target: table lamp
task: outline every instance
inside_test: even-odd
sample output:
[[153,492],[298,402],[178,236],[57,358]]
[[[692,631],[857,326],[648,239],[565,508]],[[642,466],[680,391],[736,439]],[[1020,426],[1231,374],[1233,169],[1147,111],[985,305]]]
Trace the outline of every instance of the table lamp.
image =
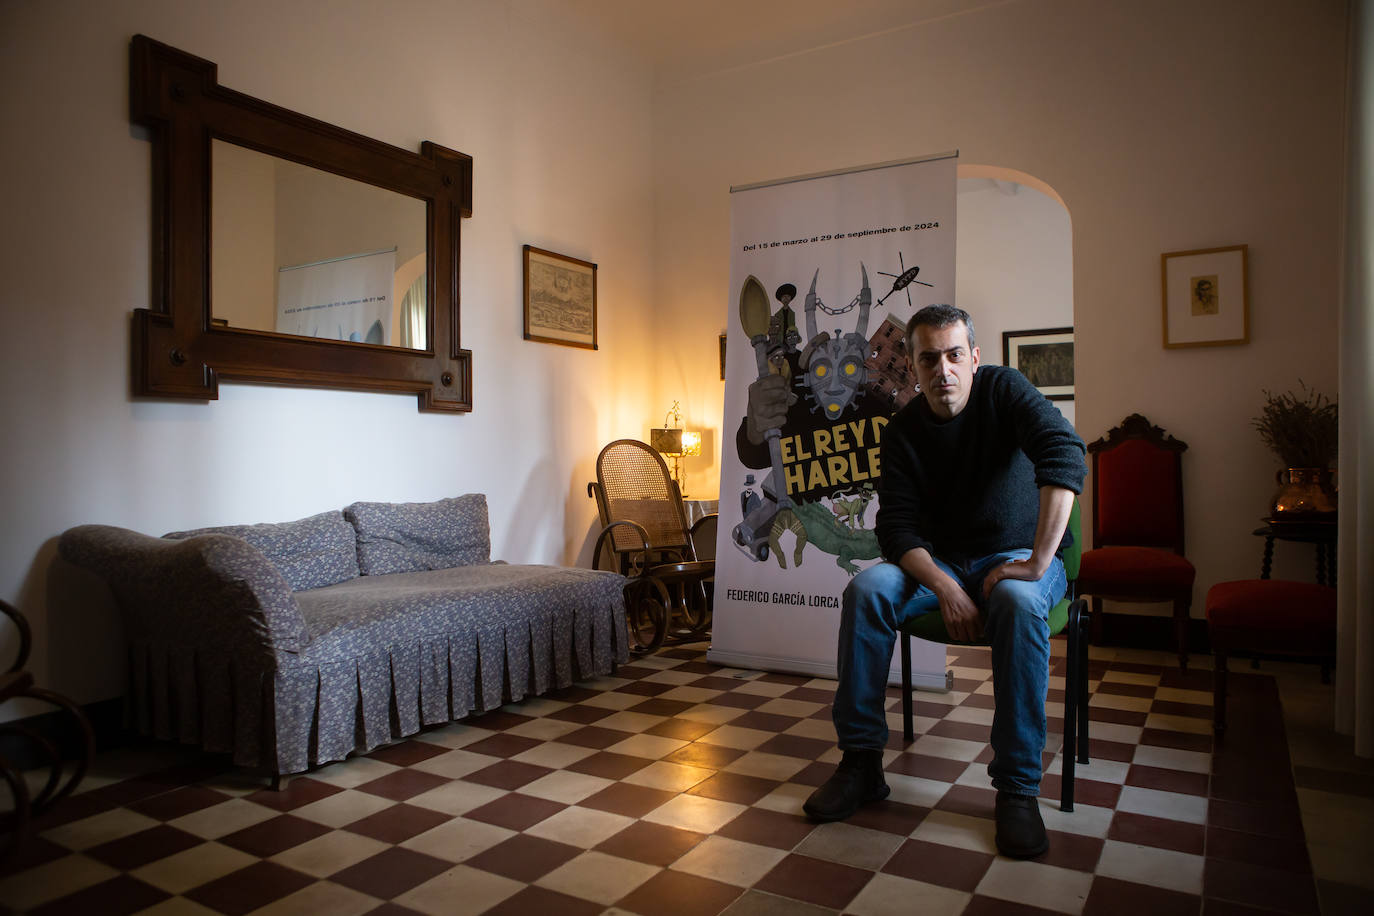
[[674,401],[672,406],[665,416],[664,427],[650,429],[650,446],[672,461],[672,476],[681,494],[685,497],[685,483],[681,469],[681,459],[686,456],[699,456],[701,452],[701,433],[694,431],[684,430],[681,425],[681,413],[678,401]]

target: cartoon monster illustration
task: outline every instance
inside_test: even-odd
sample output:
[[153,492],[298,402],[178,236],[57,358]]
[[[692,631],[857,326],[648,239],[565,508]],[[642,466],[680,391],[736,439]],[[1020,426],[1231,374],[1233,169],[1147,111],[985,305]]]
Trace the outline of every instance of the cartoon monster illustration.
[[836,564],[852,577],[860,571],[853,561],[875,559],[881,554],[876,534],[872,529],[861,528],[853,531],[840,523],[828,508],[819,502],[796,506],[794,511],[805,527],[808,540],[823,552],[836,556]]
[[837,494],[831,501],[832,511],[836,518],[852,531],[863,528],[863,520],[868,506],[874,497],[872,486],[866,486],[863,490],[851,497],[847,497]]
[[796,506],[777,512],[770,527],[767,542],[781,568],[786,569],[787,565],[780,543],[782,534],[790,530],[795,536],[793,561],[795,566],[800,567],[803,561],[804,549],[809,539],[805,526],[795,510]]
[[[848,307],[833,310],[826,307],[816,292],[819,268],[815,273],[803,306],[809,343],[800,358],[806,373],[806,382],[817,408],[830,420],[837,419],[854,400],[863,394],[867,376],[865,362],[868,356],[867,326],[872,299],[866,267],[861,262],[862,286],[860,293]],[[816,310],[820,309],[830,315],[842,314],[857,305],[859,312],[855,330],[842,336],[837,328],[833,339],[828,332],[817,332]]]
[[[801,337],[791,305],[797,290],[791,283],[779,286],[774,296],[782,307],[772,313],[765,287],[756,277],[748,276],[740,292],[740,319],[755,351],[758,377],[750,386],[749,410],[735,438],[740,458],[747,467],[766,469],[757,491],[742,494],[744,517],[731,534],[736,545],[757,562],[765,561],[771,551],[782,569],[788,566],[780,541],[789,530],[794,536],[793,565],[800,566],[807,543],[839,557],[838,564],[851,575],[858,573],[852,561],[877,557],[876,536],[862,526],[864,510],[873,497],[873,484],[859,485],[877,466],[867,467],[878,443],[878,432],[890,408],[876,399],[866,404],[868,373],[866,364],[873,346],[867,335],[873,300],[866,266],[860,262],[861,289],[844,307],[829,308],[818,293],[819,269],[815,271],[803,304],[807,344],[799,352]],[[846,333],[836,327],[833,334],[819,330],[817,312],[836,317],[857,309],[855,328]],[[846,448],[855,450],[854,464],[837,465],[834,441],[850,441]],[[839,499],[840,521],[821,500],[828,495],[832,503]]]

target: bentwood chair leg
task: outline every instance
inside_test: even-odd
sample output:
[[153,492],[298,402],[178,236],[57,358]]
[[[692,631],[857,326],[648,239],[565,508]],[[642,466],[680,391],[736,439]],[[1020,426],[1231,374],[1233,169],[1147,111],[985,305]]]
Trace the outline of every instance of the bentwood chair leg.
[[24,845],[31,831],[31,808],[27,784],[22,773],[9,765],[7,761],[0,757],[0,779],[7,785],[12,801],[12,810],[0,818],[0,864],[4,863]]
[[[44,701],[66,712],[75,725],[79,743],[78,756],[72,770],[65,776],[61,786],[54,791],[54,780],[50,778],[48,783],[36,798],[32,800],[34,813],[41,813],[55,803],[70,794],[83,779],[94,757],[95,751],[95,736],[87,716],[73,701],[61,694],[42,688],[30,688],[26,696]],[[58,761],[59,757],[54,749],[52,760]],[[56,766],[60,771],[60,762]]]
[[910,636],[904,633],[900,633],[898,638],[901,646],[901,679],[904,741],[908,744],[914,741],[914,723],[912,693],[911,660],[911,651]]

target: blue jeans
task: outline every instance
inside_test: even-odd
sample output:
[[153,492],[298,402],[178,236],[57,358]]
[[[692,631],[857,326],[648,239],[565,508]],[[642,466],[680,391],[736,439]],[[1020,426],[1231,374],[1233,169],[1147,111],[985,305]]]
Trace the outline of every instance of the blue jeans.
[[[956,566],[937,559],[936,564],[960,583],[981,611],[985,639],[990,643],[995,705],[991,737],[994,756],[987,769],[996,789],[1018,795],[1038,795],[1042,771],[1042,755],[1046,736],[1045,700],[1047,695],[1049,651],[1048,612],[1064,596],[1067,585],[1062,563],[1057,557],[1039,581],[1001,580],[986,600],[981,592],[985,574],[1008,560],[1029,558],[1029,549],[1001,552]],[[940,613],[937,596],[894,564],[881,563],[860,572],[844,591],[839,635],[838,684],[832,712],[840,749],[883,749],[886,745],[885,691],[894,644],[901,624],[926,613]]]

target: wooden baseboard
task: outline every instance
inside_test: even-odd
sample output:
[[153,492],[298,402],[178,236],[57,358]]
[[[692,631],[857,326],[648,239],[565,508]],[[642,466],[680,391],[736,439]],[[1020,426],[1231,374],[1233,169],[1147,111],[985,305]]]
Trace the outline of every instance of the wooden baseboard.
[[[65,761],[79,757],[80,734],[65,711],[57,710],[24,718],[0,722],[0,757],[19,770],[49,765],[49,761],[40,747],[23,732],[27,732],[38,736],[52,744]],[[125,745],[130,740],[123,723],[123,698],[115,698],[84,705],[80,707],[88,719],[95,737],[97,752]]]
[[[1094,615],[1092,622],[1092,643],[1096,645],[1176,651],[1174,621],[1172,617],[1125,614],[1104,612]],[[1190,654],[1210,654],[1210,647],[1205,620],[1195,618],[1190,621],[1188,650]]]

